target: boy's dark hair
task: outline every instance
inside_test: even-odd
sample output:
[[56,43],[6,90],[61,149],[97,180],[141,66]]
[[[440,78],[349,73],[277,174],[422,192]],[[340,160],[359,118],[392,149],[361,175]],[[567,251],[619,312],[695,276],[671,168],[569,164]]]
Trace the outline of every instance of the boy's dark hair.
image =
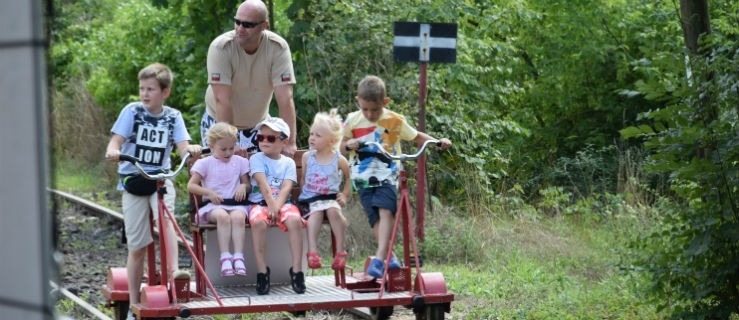
[[384,81],[380,78],[376,76],[372,75],[367,75],[360,82],[358,86],[358,91],[357,96],[363,100],[376,102],[383,103],[386,96],[386,90]]
[[160,85],[161,89],[170,88],[172,84],[173,80],[173,76],[171,71],[166,65],[159,63],[154,63],[147,66],[141,70],[138,74],[138,79],[140,80],[154,78],[157,80]]

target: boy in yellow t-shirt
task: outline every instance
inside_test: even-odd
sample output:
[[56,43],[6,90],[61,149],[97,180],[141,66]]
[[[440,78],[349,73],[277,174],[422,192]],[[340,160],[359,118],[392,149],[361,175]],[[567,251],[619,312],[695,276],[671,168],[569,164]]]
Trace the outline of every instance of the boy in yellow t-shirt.
[[[358,191],[360,199],[378,244],[375,256],[366,271],[372,277],[381,278],[384,272],[384,259],[387,255],[392,232],[393,218],[397,210],[397,183],[400,166],[399,162],[389,161],[382,157],[376,157],[376,146],[370,146],[357,150],[361,142],[377,142],[384,146],[385,150],[394,154],[400,154],[400,140],[413,141],[420,144],[428,140],[436,140],[431,136],[417,130],[408,124],[403,116],[384,107],[392,100],[386,94],[384,81],[376,76],[369,75],[360,81],[356,98],[360,110],[349,114],[344,123],[344,136],[341,151],[354,150],[350,162],[352,183]],[[451,140],[442,137],[440,149],[451,148]],[[390,258],[389,269],[399,268],[400,264],[394,256]]]

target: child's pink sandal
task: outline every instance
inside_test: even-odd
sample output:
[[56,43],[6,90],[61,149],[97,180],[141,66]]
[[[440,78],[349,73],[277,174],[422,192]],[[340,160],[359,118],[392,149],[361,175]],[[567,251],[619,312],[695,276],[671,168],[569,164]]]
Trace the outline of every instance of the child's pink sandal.
[[244,259],[242,258],[235,258],[231,261],[233,261],[233,265],[234,273],[237,275],[242,276],[246,276],[247,274],[247,270],[244,263]]
[[307,259],[308,267],[312,269],[317,269],[321,268],[322,265],[320,256],[315,251],[313,252],[308,252],[307,255]]
[[232,276],[234,275],[234,270],[232,264],[232,259],[230,258],[223,258],[220,260],[221,266],[221,275],[225,277]]
[[343,251],[341,252],[337,252],[332,263],[332,264],[331,268],[335,270],[345,269],[346,263],[347,252]]

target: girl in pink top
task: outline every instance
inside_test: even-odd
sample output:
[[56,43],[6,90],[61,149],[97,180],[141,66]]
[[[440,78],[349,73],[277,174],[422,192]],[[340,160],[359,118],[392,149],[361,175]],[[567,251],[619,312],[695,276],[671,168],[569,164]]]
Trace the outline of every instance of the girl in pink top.
[[[189,192],[203,197],[203,203],[207,203],[198,210],[198,221],[217,224],[218,243],[221,254],[221,276],[246,275],[243,252],[243,248],[245,241],[245,228],[248,209],[247,190],[251,189],[248,173],[250,169],[249,161],[245,158],[234,154],[235,146],[237,139],[237,128],[225,122],[220,122],[208,129],[207,138],[211,151],[212,156],[203,158],[196,161],[191,170],[191,176],[187,187]],[[231,241],[233,242],[233,256],[228,248]]]

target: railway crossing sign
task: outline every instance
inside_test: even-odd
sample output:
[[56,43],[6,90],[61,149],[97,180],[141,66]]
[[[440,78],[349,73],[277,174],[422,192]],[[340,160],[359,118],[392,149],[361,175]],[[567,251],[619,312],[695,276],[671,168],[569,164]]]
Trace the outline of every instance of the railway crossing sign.
[[456,47],[457,27],[457,23],[430,23],[408,22],[394,22],[394,35],[393,58],[396,61],[409,62],[425,62],[456,63]]
[[[408,22],[394,22],[393,60],[403,62],[420,62],[418,130],[425,133],[425,103],[427,87],[426,83],[428,63],[434,62],[439,63],[456,63],[456,47],[457,23],[430,23]],[[424,240],[425,191],[426,177],[426,168],[425,153],[418,158],[416,171],[417,181],[416,196],[417,200],[415,233],[420,242]]]

